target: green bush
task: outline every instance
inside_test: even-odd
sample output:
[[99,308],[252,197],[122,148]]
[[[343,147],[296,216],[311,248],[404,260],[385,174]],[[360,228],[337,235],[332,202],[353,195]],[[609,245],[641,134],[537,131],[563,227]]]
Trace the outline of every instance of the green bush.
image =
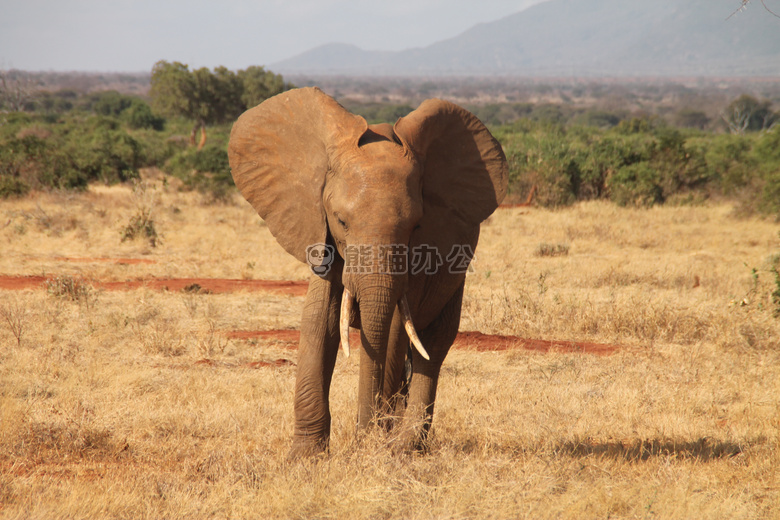
[[752,151],[755,159],[763,163],[766,167],[776,169],[780,168],[780,123],[771,130],[760,133],[758,136]]
[[622,120],[616,127],[615,130],[619,133],[624,135],[641,134],[652,132],[652,124],[647,118],[637,117]]
[[18,178],[0,173],[0,199],[6,198],[17,197],[25,195],[29,192],[30,188],[29,186]]
[[709,171],[709,175],[717,187],[724,195],[731,196],[747,185],[755,172],[756,166],[754,159],[750,155],[752,145],[750,137],[741,135],[723,134],[708,138],[701,144],[704,151],[704,159]]
[[119,117],[121,113],[132,105],[136,98],[130,96],[124,95],[116,91],[105,91],[94,94],[88,102],[87,106],[98,115]]
[[384,103],[348,103],[346,106],[349,110],[364,117],[369,124],[386,123],[394,124],[399,118],[407,115],[415,109],[405,103],[400,105]]
[[201,172],[208,172],[219,175],[230,174],[230,168],[226,149],[216,146],[208,146],[192,155],[192,168]]
[[191,147],[176,154],[166,163],[165,168],[168,172],[183,180],[186,186],[209,195],[215,200],[224,200],[235,188],[231,174],[226,150],[226,146],[220,146],[215,144],[206,146],[201,151]]
[[93,125],[92,130],[76,135],[66,148],[68,154],[72,157],[77,168],[84,176],[86,180],[98,180],[107,184],[126,181],[137,177],[139,168],[145,165],[145,160],[141,144],[124,130],[117,128],[109,122],[99,121]]
[[573,119],[573,122],[579,125],[583,125],[588,127],[611,128],[619,124],[624,118],[623,114],[600,110],[587,110]]
[[[96,116],[86,117],[76,114],[71,114],[50,124],[42,117],[29,118],[25,122],[30,124],[18,129],[14,135],[0,135],[0,173],[5,179],[3,193],[16,193],[20,190],[53,188],[58,189],[83,189],[90,181],[101,181],[107,183],[127,181],[138,176],[138,169],[147,165],[146,146],[132,135],[122,125],[120,121],[112,117]],[[159,137],[146,136],[150,142],[159,141]],[[18,179],[13,183],[7,179]]]
[[164,129],[165,119],[155,115],[148,104],[139,99],[135,99],[121,114],[121,118],[127,123],[130,128],[135,129],[151,129],[161,131]]
[[46,139],[31,133],[18,138],[12,138],[5,141],[0,149],[0,174],[9,179],[17,179],[13,182],[6,180],[6,192],[12,192],[21,189],[25,191],[31,188],[58,188],[71,189],[86,186],[87,178],[79,172],[67,154],[63,152],[51,138]]
[[531,180],[536,187],[536,199],[541,205],[554,207],[569,205],[576,200],[575,190],[580,174],[575,153],[563,132],[552,133],[545,135],[537,135],[534,139],[525,141],[531,145],[525,157],[524,167]]
[[657,172],[658,182],[662,190],[662,200],[679,192],[686,192],[700,187],[707,183],[710,177],[707,169],[704,150],[699,147],[688,145],[685,137],[677,129],[662,128],[655,130],[656,138],[651,148],[651,164],[653,168]]
[[72,91],[60,91],[55,93],[45,92],[41,92],[36,96],[31,108],[49,114],[63,114],[71,110],[75,107],[75,102],[78,95]]
[[98,115],[123,121],[132,129],[152,129],[160,131],[164,128],[165,120],[154,114],[148,103],[138,97],[121,94],[115,91],[107,91],[91,95],[84,107]]
[[633,137],[627,137],[610,134],[604,135],[595,135],[591,134],[583,137],[578,145],[577,158],[579,176],[575,188],[576,195],[579,200],[584,200],[600,198],[607,195],[607,184],[610,177],[621,168],[625,166],[650,159],[647,141]]
[[761,212],[774,215],[780,220],[780,170],[775,170],[773,173],[767,174],[763,180],[763,186],[760,193],[760,198],[758,204],[758,208]]
[[531,120],[554,125],[561,125],[566,122],[569,116],[561,105],[555,104],[548,103],[544,104],[535,105],[529,116]]
[[744,135],[715,135],[695,130],[681,130],[660,125],[653,127],[647,119],[636,118],[622,121],[612,129],[558,125],[547,122],[524,119],[496,129],[492,132],[502,143],[508,160],[510,192],[525,196],[536,185],[536,203],[545,206],[565,205],[577,200],[608,198],[620,204],[647,206],[671,200],[679,202],[704,200],[715,193],[737,198],[744,211],[756,211],[780,215],[780,129]]
[[610,179],[609,185],[610,199],[620,205],[625,206],[633,205],[638,206],[650,206],[656,203],[663,202],[663,191],[661,187],[659,173],[647,162],[640,162],[621,167]]
[[498,103],[494,104],[468,106],[467,108],[479,118],[485,125],[505,125],[515,123],[522,119],[528,119],[534,109],[534,105],[529,103]]

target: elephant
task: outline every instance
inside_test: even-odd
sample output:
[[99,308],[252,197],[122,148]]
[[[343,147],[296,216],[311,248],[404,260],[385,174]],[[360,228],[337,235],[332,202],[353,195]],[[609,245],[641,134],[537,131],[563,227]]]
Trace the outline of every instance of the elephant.
[[310,265],[312,274],[303,307],[294,399],[294,430],[290,457],[296,458],[328,453],[331,422],[329,392],[339,347],[349,356],[349,326],[360,330],[360,345],[357,432],[379,423],[389,429],[392,447],[406,451],[425,450],[428,442],[441,366],[458,332],[466,274],[478,241],[480,225],[499,206],[507,191],[507,162],[501,146],[474,114],[448,101],[431,98],[394,124],[368,124],[363,117],[351,113],[316,86],[285,91],[244,112],[234,123],[228,145],[229,164],[236,187],[264,221],[280,245],[295,258]]

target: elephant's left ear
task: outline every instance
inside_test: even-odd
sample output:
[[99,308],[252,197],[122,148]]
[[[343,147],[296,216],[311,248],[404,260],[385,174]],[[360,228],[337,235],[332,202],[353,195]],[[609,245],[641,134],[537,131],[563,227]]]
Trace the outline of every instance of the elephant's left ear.
[[399,119],[394,126],[395,133],[423,165],[423,197],[426,202],[444,207],[467,224],[477,225],[488,217],[498,206],[506,195],[508,179],[508,167],[502,147],[478,118],[468,111],[452,103],[438,99],[431,99],[424,102],[415,110],[405,117]]

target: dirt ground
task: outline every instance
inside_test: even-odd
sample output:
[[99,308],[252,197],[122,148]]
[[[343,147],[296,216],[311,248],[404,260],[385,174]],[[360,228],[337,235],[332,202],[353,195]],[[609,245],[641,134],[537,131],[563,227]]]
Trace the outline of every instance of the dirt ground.
[[429,454],[396,457],[387,446],[393,435],[374,430],[359,437],[354,428],[359,356],[338,357],[331,393],[332,435],[329,457],[294,463],[285,458],[291,442],[297,339],[308,271],[279,247],[260,219],[239,198],[221,205],[209,204],[197,194],[158,183],[147,188],[154,197],[155,244],[143,237],[122,241],[123,229],[145,202],[127,186],[96,186],[82,194],[44,194],[0,203],[0,518],[780,518],[780,320],[775,316],[773,267],[780,253],[780,223],[736,215],[728,204],[635,209],[594,202],[552,211],[527,206],[499,209],[483,226],[473,270],[467,278],[460,334],[443,368]]
[[[294,296],[304,296],[308,287],[308,283],[301,281],[246,280],[192,278],[182,279],[163,279],[149,278],[118,282],[89,280],[89,285],[96,289],[116,291],[127,291],[142,288],[164,291],[178,291],[187,293],[206,294],[228,293],[238,291],[265,291]],[[474,349],[478,351],[501,351],[515,349],[524,349],[542,352],[555,351],[602,355],[613,354],[620,346],[577,341],[562,341],[522,338],[516,336],[484,334],[477,331],[461,331],[456,339],[453,348]],[[300,332],[292,330],[239,331],[224,331],[226,337],[232,339],[243,339],[262,338],[287,343],[293,348],[297,346]],[[56,278],[40,276],[0,276],[0,290],[44,289]],[[129,265],[153,262],[142,259],[114,259],[58,258],[59,261],[88,263],[92,262],[106,262]],[[352,344],[355,349],[360,341],[359,334],[352,333]]]

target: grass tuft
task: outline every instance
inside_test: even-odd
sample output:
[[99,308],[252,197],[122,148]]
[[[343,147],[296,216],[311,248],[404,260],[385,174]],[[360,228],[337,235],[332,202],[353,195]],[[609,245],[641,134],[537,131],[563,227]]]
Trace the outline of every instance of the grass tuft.
[[91,305],[96,299],[96,293],[91,283],[82,278],[69,275],[60,275],[46,280],[45,285],[47,292],[51,295],[55,297],[89,305]]
[[136,207],[136,212],[130,219],[129,223],[122,228],[120,233],[122,242],[139,238],[145,239],[152,248],[157,247],[161,242],[161,237],[156,228],[153,215],[159,195],[155,186],[147,181],[135,181],[133,185],[133,200]]
[[535,252],[536,256],[544,257],[548,257],[567,256],[569,253],[569,245],[560,243],[553,244],[547,243],[540,243]]

